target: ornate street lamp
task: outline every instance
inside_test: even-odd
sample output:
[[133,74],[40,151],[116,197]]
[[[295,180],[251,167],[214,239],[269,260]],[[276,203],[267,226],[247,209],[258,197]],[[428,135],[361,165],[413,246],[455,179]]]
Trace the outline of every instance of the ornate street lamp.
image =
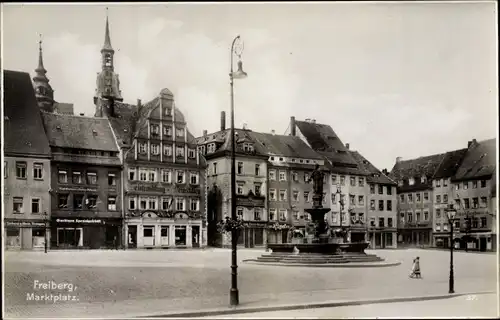
[[449,225],[450,223],[450,263],[449,284],[449,292],[450,294],[454,293],[454,276],[453,255],[453,251],[454,247],[453,244],[453,232],[454,222],[456,214],[456,210],[454,209],[453,204],[450,204],[448,208],[446,209],[445,209],[447,214]]
[[[234,109],[234,90],[233,79],[242,79],[247,77],[247,73],[244,72],[242,66],[241,55],[243,51],[243,44],[240,39],[239,34],[233,41],[231,47],[231,63],[229,76],[230,78],[230,96],[231,118],[231,196],[231,220],[237,220],[236,206],[236,192],[235,147]],[[231,278],[230,301],[230,305],[234,306],[239,304],[239,293],[237,285],[237,250],[238,230],[232,229],[231,234],[232,255],[231,262]],[[238,64],[238,68],[236,72],[233,71],[233,59],[234,55],[237,55],[239,59]]]

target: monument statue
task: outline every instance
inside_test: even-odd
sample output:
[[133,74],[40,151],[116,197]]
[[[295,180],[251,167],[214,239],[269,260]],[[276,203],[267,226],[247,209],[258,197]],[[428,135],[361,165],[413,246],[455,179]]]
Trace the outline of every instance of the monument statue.
[[319,169],[319,164],[315,164],[315,169],[312,173],[310,178],[308,182],[313,181],[313,191],[315,195],[320,196],[321,196],[321,201],[323,197],[323,192],[324,176],[325,176],[324,172]]

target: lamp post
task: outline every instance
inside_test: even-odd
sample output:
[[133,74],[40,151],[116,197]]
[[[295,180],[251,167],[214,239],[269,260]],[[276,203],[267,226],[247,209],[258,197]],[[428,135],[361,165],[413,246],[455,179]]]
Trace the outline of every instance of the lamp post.
[[[241,56],[243,49],[243,45],[234,47],[240,39],[239,35],[234,38],[231,47],[231,63],[229,76],[230,78],[230,96],[231,118],[231,218],[233,221],[237,220],[236,205],[236,191],[235,146],[234,109],[234,89],[233,80],[246,78],[247,74],[243,71],[242,66]],[[231,263],[231,278],[230,301],[230,305],[234,306],[239,304],[239,293],[237,285],[237,245],[238,231],[234,229],[231,232],[231,244],[232,248]],[[237,55],[239,59],[238,64],[238,68],[236,72],[233,71],[233,59],[234,55]]]
[[48,235],[47,237],[48,229],[48,215],[46,211],[44,213],[45,226],[44,239],[44,252],[47,253],[48,253]]
[[446,210],[448,219],[450,226],[450,263],[449,284],[449,292],[450,294],[454,293],[454,276],[453,255],[453,230],[456,211],[453,207],[453,204],[450,204],[448,208]]

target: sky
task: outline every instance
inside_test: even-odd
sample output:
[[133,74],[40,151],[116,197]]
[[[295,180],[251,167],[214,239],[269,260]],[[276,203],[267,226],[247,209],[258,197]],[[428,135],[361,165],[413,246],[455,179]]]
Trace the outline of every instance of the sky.
[[3,4],[3,69],[29,72],[33,76],[38,63],[38,40],[42,33],[44,66],[58,102],[74,103],[75,112],[93,116],[95,108],[93,104],[97,73],[101,70],[100,50],[103,46],[107,5],[110,26],[111,42],[115,52],[115,70],[119,75],[124,102],[151,101],[165,87],[174,93],[176,106],[185,114],[189,130],[196,136],[220,130],[220,111],[226,111],[229,118],[230,102],[229,72],[232,40],[239,34],[244,44],[241,59],[248,78],[234,81],[235,127],[246,126],[254,131],[284,134],[293,115],[297,120],[312,119],[331,126],[343,142],[358,151],[380,169],[391,169],[397,157],[408,159],[464,148],[471,139],[483,140],[496,137],[498,116],[497,11],[496,2],[474,2],[468,3],[340,3],[237,3],[77,4]]

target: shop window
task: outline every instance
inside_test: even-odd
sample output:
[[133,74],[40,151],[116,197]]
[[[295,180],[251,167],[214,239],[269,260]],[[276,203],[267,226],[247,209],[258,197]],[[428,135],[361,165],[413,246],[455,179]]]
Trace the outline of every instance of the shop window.
[[16,177],[19,179],[26,179],[27,177],[27,163],[25,162],[20,161],[16,162]]
[[33,170],[33,178],[38,180],[42,180],[43,178],[43,164],[41,163],[34,163]]
[[116,186],[116,178],[115,173],[108,173],[108,186]]
[[186,226],[175,226],[175,245],[177,246],[181,246],[186,245]]
[[31,212],[34,213],[40,213],[41,209],[41,200],[38,198],[32,198],[31,208]]
[[21,246],[20,229],[18,228],[7,227],[6,233],[7,241],[6,245],[9,247],[19,247]]
[[69,195],[67,194],[58,194],[58,208],[62,209],[67,208],[68,208],[68,201]]
[[20,214],[24,212],[23,207],[23,197],[14,197],[13,200],[13,213],[18,214]]
[[146,237],[152,237],[154,236],[153,232],[154,234],[154,228],[147,227],[149,228],[144,228],[143,231],[143,236]]
[[32,231],[32,244],[33,248],[40,248],[45,246],[45,229],[43,228],[33,228]]
[[57,245],[61,247],[74,247],[81,246],[83,245],[82,232],[82,228],[57,228]]
[[74,194],[73,197],[73,208],[76,209],[83,209],[83,200],[84,196],[80,194]]

